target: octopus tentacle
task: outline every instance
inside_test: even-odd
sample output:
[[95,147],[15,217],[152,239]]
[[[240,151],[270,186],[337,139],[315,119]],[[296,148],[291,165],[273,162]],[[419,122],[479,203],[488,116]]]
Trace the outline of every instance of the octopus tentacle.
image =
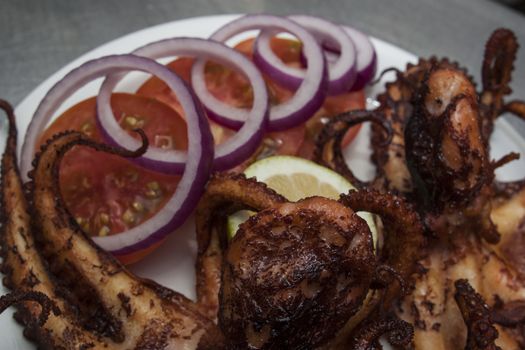
[[389,67],[380,72],[376,79],[375,79],[368,84],[371,86],[372,86],[376,85],[381,82],[381,81],[388,73],[392,72],[396,73],[396,76],[402,76],[403,72],[403,71],[395,67]]
[[495,30],[488,40],[485,47],[485,54],[482,67],[482,75],[483,89],[480,100],[483,116],[482,121],[482,131],[485,140],[488,140],[493,130],[495,119],[501,115],[504,110],[504,96],[510,94],[512,90],[509,85],[511,80],[511,75],[514,68],[513,64],[519,46],[516,37],[512,31],[504,28]]
[[368,187],[368,183],[357,178],[347,165],[342,152],[341,142],[348,129],[353,126],[368,121],[375,123],[381,127],[386,135],[382,142],[385,146],[392,140],[392,131],[390,125],[381,114],[373,111],[359,110],[344,113],[331,118],[322,130],[316,141],[316,147],[314,151],[314,161],[332,169],[342,175],[351,183],[359,188]]
[[515,35],[511,30],[503,28],[499,28],[492,33],[485,46],[485,53],[482,65],[482,76],[483,90],[486,91],[496,92],[500,94],[507,94],[511,92],[509,85],[516,55],[519,46]]
[[[494,199],[495,198],[499,199],[504,198],[508,199],[525,187],[525,179],[518,180],[512,181],[500,181],[496,179],[493,182]],[[510,152],[501,158],[496,161],[493,161],[491,164],[492,169],[499,168],[512,161],[520,158],[520,154],[514,152]]]
[[517,117],[521,119],[525,120],[525,101],[517,100],[506,103],[503,107],[503,112],[506,112],[511,113]]
[[378,340],[386,334],[389,342],[396,347],[406,348],[412,343],[414,332],[412,325],[395,317],[388,317],[378,320],[365,323],[355,330],[353,339],[350,348],[354,350],[380,350],[382,347]]
[[204,312],[212,319],[216,319],[219,306],[218,297],[219,293],[223,253],[227,247],[227,238],[225,232],[221,231],[225,226],[225,218],[236,211],[246,209],[258,211],[286,202],[285,198],[263,184],[252,179],[248,179],[242,174],[229,174],[217,173],[209,180],[206,191],[201,199],[196,211],[196,231],[198,247],[198,252],[196,264],[197,278],[197,299]]
[[384,265],[380,265],[376,268],[375,275],[373,281],[373,285],[380,289],[385,288],[392,283],[394,279],[399,283],[400,289],[400,294],[405,296],[407,289],[407,284],[402,275],[393,268],[391,266],[382,264]]
[[[395,196],[388,194],[382,194],[376,191],[367,189],[359,191],[351,191],[347,194],[341,196],[339,201],[356,211],[365,211],[374,213],[379,215],[383,221],[385,229],[384,245],[380,253],[380,262],[389,266],[399,273],[403,280],[410,284],[411,278],[416,266],[416,262],[421,256],[421,249],[424,243],[423,228],[418,215],[406,201],[400,197]],[[401,287],[400,283],[397,281],[389,285],[385,292],[381,307],[387,310],[400,295]]]
[[158,285],[151,281],[146,281],[134,276],[112,256],[98,248],[80,229],[63,205],[58,186],[58,172],[60,161],[67,150],[76,145],[83,145],[125,156],[136,156],[145,150],[144,144],[138,151],[127,151],[95,143],[82,134],[75,132],[67,132],[56,137],[46,145],[36,159],[33,180],[32,198],[35,210],[33,226],[39,228],[39,239],[42,246],[44,255],[51,263],[52,268],[66,284],[71,284],[75,292],[81,288],[90,291],[91,304],[105,312],[103,321],[112,326],[108,334],[123,348],[151,348],[162,349],[172,347],[189,347],[216,348],[221,346],[222,336],[214,324],[202,315],[194,304],[183,296]]
[[31,290],[25,291],[18,290],[5,295],[0,297],[0,313],[1,313],[10,306],[20,303],[24,301],[33,301],[38,303],[41,307],[41,311],[36,326],[43,326],[46,322],[51,312],[55,315],[60,315],[61,311],[53,301],[45,294],[41,292]]
[[515,152],[510,152],[499,159],[495,161],[492,161],[490,167],[491,165],[492,170],[494,170],[512,161],[516,160],[520,158],[520,154]]
[[490,309],[482,298],[470,285],[466,279],[460,279],[455,282],[456,291],[454,297],[458,305],[468,329],[467,342],[465,349],[470,350],[482,349],[485,350],[502,350],[494,343],[498,336],[498,332],[494,326],[491,317]]
[[26,200],[16,160],[16,147],[17,133],[13,110],[7,102],[0,100],[0,107],[5,110],[9,121],[8,137],[6,147],[2,161],[1,178],[2,182],[1,191],[1,216],[2,230],[0,238],[2,258],[2,271],[5,275],[3,282],[5,286],[19,293],[32,291],[42,293],[55,303],[60,310],[60,315],[51,313],[44,324],[39,327],[34,327],[42,316],[42,309],[36,302],[27,301],[17,304],[18,308],[15,318],[26,327],[24,333],[28,338],[36,340],[41,345],[53,348],[86,349],[92,347],[103,347],[108,345],[89,332],[85,332],[78,320],[74,309],[61,297],[57,293],[57,287],[36,247],[30,223],[30,213],[29,206]]

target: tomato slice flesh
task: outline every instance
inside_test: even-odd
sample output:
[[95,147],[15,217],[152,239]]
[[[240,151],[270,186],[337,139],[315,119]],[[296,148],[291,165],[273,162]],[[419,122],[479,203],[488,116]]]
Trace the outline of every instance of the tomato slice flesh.
[[[154,172],[140,167],[129,160],[118,156],[96,151],[85,146],[76,146],[65,155],[60,167],[60,189],[67,208],[85,232],[92,236],[109,235],[127,230],[141,223],[155,215],[171,196],[177,187],[179,177]],[[187,149],[186,123],[177,112],[163,103],[153,99],[138,95],[118,93],[111,96],[112,109],[121,126],[126,129],[142,128],[152,143],[159,147],[175,149]],[[55,120],[40,138],[40,145],[60,131],[71,130],[81,131],[98,142],[104,141],[96,125],[96,97],[83,101],[72,107]],[[125,262],[129,263],[137,260],[144,252],[126,257]]]
[[[274,154],[297,155],[300,151],[303,156],[310,158],[313,140],[309,134],[315,134],[322,125],[320,123],[323,117],[329,117],[349,110],[365,108],[364,91],[358,91],[327,98],[322,108],[308,122],[285,131],[268,133],[260,149],[257,153],[262,157]],[[241,75],[228,68],[216,63],[208,62],[206,66],[205,77],[208,88],[213,95],[224,102],[237,107],[250,108],[253,98],[252,91],[248,81]],[[138,94],[158,99],[166,103],[182,114],[181,109],[176,97],[162,80],[152,77],[137,90]],[[300,66],[300,57],[301,47],[300,43],[294,40],[279,38],[273,38],[271,44],[273,51],[286,63],[293,66]],[[287,101],[293,96],[294,92],[281,86],[265,75],[271,103],[278,104]],[[194,59],[183,57],[170,62],[167,66],[189,83],[191,78],[191,67]],[[222,142],[234,133],[230,130],[222,127],[212,122],[212,130],[217,144]],[[248,39],[237,44],[235,48],[251,58],[254,39]],[[343,147],[347,145],[352,141],[359,130],[359,126],[350,129],[343,141]],[[301,149],[305,147],[308,151]]]

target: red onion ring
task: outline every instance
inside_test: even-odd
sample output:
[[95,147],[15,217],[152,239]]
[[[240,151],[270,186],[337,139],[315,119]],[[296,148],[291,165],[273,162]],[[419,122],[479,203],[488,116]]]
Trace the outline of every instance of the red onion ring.
[[[262,140],[268,119],[268,96],[266,86],[262,75],[252,62],[241,53],[221,43],[209,40],[193,38],[172,38],[151,43],[134,50],[131,54],[156,59],[171,56],[192,56],[209,59],[234,68],[242,72],[249,81],[253,89],[254,99],[251,110],[244,111],[240,117],[244,118],[244,122],[238,132],[232,137],[215,147],[215,154],[213,169],[218,171],[230,169],[248,159],[256,150]],[[114,117],[110,104],[111,93],[115,87],[125,74],[108,76],[102,85],[97,100],[99,107],[98,121],[107,139],[112,143],[129,149],[138,147],[138,142],[125,131],[121,127]],[[135,161],[148,168],[167,173],[179,173],[183,171],[186,160],[185,152],[173,150],[166,150],[151,146],[144,155]],[[205,82],[200,84],[194,84],[194,91],[203,103],[209,95]]]
[[[152,60],[132,55],[115,55],[101,58],[87,62],[70,72],[50,89],[39,105],[29,125],[22,149],[21,164],[22,176],[27,180],[27,173],[30,169],[37,139],[46,125],[63,102],[83,85],[97,78],[113,73],[132,70],[144,71],[155,75],[162,79],[176,94],[187,117],[189,139],[187,159],[183,174],[176,191],[161,210],[154,217],[131,229],[114,235],[102,237],[94,237],[94,241],[102,248],[111,251],[115,254],[129,254],[148,247],[161,239],[184,223],[198,202],[210,173],[213,156],[213,140],[207,120],[191,92],[187,87],[183,80],[166,67]],[[97,103],[97,109],[101,108]]]
[[[348,26],[341,26],[354,43],[357,50],[356,68],[357,72],[357,76],[353,86],[351,87],[350,91],[355,91],[363,89],[374,77],[377,69],[377,57],[375,49],[370,39],[367,35],[356,29]],[[335,42],[327,40],[322,43],[323,48],[326,50],[325,55],[336,54],[342,53]]]
[[[335,61],[328,64],[328,95],[336,95],[348,91],[352,86],[356,79],[356,50],[353,42],[346,32],[339,26],[331,22],[317,17],[304,15],[294,15],[287,17],[298,23],[305,28],[321,43],[328,41],[335,44],[340,53]],[[265,30],[257,37],[257,43],[255,47],[254,56],[272,66],[271,69],[277,71],[275,77],[282,80],[277,81],[290,89],[296,89],[301,83],[304,78],[305,74],[304,70],[293,70],[279,59],[272,50],[270,44],[274,31]]]
[[[222,27],[209,37],[220,42],[225,42],[235,35],[249,30],[258,29],[280,30],[288,32],[296,36],[303,44],[303,50],[306,57],[311,64],[306,70],[304,81],[299,87],[293,97],[288,101],[270,108],[268,131],[286,130],[307,120],[321,107],[326,93],[327,73],[321,48],[312,35],[305,29],[293,21],[282,17],[267,15],[247,15],[231,22]],[[223,126],[235,129],[240,127],[244,121],[242,117],[246,110],[230,106],[215,98],[207,91],[200,90],[201,101],[207,110],[210,117]],[[194,87],[204,85],[204,74],[205,60],[199,59],[192,67],[192,82]],[[254,55],[254,62],[264,72],[269,70],[260,66],[261,62],[257,62]]]

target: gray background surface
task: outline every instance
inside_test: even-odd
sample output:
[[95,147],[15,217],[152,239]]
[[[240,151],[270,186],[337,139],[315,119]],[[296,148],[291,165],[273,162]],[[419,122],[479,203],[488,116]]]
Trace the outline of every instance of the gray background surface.
[[[0,0],[0,96],[16,104],[45,78],[76,57],[108,41],[137,30],[157,24],[190,17],[216,14],[265,12],[279,14],[309,13],[351,25],[421,56],[436,54],[453,58],[469,68],[478,81],[484,42],[494,28],[505,26],[515,31],[520,42],[525,46],[525,16],[492,2],[484,0],[388,0],[367,1],[349,0],[182,0],[92,0],[88,1],[54,0]],[[519,55],[513,81],[514,97],[525,97],[525,50],[521,49]],[[515,122],[524,134],[520,124]]]

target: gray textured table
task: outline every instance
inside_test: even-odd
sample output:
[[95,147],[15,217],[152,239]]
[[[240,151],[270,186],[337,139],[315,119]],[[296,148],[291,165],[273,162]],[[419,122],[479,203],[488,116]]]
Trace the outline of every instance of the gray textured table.
[[[182,18],[214,14],[253,12],[266,12],[280,14],[288,14],[302,12],[318,15],[352,25],[421,56],[426,56],[435,53],[459,60],[478,78],[484,42],[493,29],[504,25],[515,31],[521,43],[525,47],[525,17],[496,3],[480,0],[408,0],[404,1],[314,0],[192,0],[188,1],[160,0],[101,0],[81,1],[59,0],[0,0],[0,96],[16,104],[38,84],[68,62],[89,50],[120,36],[149,26]],[[525,50],[521,50],[519,57],[513,85],[515,96],[525,96]]]

